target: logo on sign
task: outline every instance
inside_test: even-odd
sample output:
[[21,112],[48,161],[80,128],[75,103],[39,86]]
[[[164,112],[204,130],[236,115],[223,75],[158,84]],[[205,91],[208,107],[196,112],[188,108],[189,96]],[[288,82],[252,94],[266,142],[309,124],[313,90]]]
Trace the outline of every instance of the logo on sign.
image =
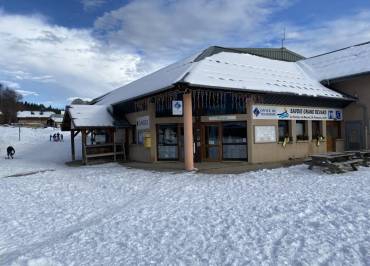
[[334,119],[334,111],[330,110],[329,109],[328,115],[328,119]]
[[280,113],[277,114],[280,119],[288,118],[289,116],[289,114],[285,108],[284,112]]
[[182,101],[172,101],[172,114],[175,115],[182,115],[183,113],[183,105]]
[[260,112],[258,108],[256,107],[253,111],[254,114],[257,118],[260,114]]
[[144,129],[148,129],[150,128],[149,117],[150,116],[142,116],[144,117],[139,117],[136,122],[137,129],[139,130]]
[[341,111],[336,111],[336,119],[338,120],[342,120],[342,115]]

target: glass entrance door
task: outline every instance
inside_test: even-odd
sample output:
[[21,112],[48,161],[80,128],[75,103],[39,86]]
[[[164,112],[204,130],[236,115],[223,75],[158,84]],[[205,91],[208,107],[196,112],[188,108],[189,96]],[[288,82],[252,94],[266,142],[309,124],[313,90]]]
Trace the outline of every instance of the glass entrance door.
[[217,161],[221,160],[221,151],[220,130],[221,128],[219,124],[213,124],[209,125],[205,125],[203,126],[204,132],[204,149],[205,149],[203,154],[204,154],[203,158],[207,161]]
[[223,122],[222,139],[222,145],[223,157],[222,155],[223,160],[240,160],[244,161],[247,160],[247,130],[245,122]]

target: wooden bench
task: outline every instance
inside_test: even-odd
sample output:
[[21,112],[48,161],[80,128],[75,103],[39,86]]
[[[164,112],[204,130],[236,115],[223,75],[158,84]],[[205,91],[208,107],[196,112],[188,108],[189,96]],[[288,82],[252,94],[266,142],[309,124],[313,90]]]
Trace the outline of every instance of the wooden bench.
[[308,169],[312,170],[315,166],[324,167],[323,171],[327,173],[343,173],[349,170],[356,171],[358,170],[358,166],[364,163],[362,159],[353,158],[355,153],[351,153],[331,153],[315,155],[311,155],[311,160],[304,162],[309,165]]
[[335,165],[340,168],[346,167],[350,167],[353,171],[358,171],[358,166],[362,165],[363,164],[363,160],[361,159],[353,159],[348,161],[342,162],[332,163]]
[[370,150],[360,150],[356,151],[346,151],[346,153],[353,153],[355,155],[354,158],[361,159],[362,161],[362,166],[366,167],[370,167]]

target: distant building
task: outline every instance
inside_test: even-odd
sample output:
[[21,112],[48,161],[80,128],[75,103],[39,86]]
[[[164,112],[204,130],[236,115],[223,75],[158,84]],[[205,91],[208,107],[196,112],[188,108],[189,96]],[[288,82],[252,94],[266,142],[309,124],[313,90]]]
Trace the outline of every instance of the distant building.
[[59,128],[61,125],[63,121],[64,112],[63,110],[61,114],[55,114],[51,115],[49,119],[48,120],[48,126],[55,127],[55,128]]
[[21,111],[17,112],[17,121],[24,126],[33,127],[45,127],[48,125],[48,121],[51,116],[56,114],[54,112],[48,111]]

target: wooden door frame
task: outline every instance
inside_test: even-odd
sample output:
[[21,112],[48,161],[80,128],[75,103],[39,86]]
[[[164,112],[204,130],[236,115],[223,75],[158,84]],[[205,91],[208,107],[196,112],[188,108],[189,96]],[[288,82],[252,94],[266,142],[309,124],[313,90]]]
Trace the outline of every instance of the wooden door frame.
[[[329,120],[331,121],[326,121],[326,146],[327,152],[336,152],[336,141],[337,139],[341,139],[342,131],[341,133],[342,128],[342,124],[341,121],[333,121]],[[329,142],[328,130],[329,126],[329,125],[333,125],[337,126],[338,132],[338,138],[330,138],[332,141]],[[333,147],[333,151],[329,151],[329,144],[330,142],[334,142],[332,143]]]
[[[222,161],[223,154],[222,145],[222,122],[204,122],[202,123],[201,124],[201,161],[210,162],[217,162]],[[206,158],[206,151],[209,145],[206,141],[206,132],[205,128],[208,126],[217,126],[218,128],[218,140],[216,145],[210,145],[213,146],[218,146],[218,155],[216,160],[211,160]]]

